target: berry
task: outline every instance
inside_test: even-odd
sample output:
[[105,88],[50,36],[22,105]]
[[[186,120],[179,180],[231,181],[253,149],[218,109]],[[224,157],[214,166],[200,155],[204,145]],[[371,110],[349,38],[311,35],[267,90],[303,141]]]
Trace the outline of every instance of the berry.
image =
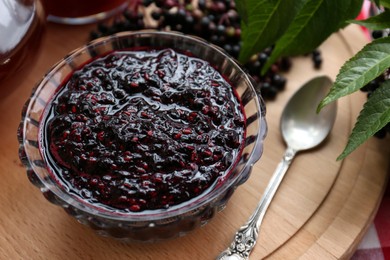
[[151,13],[151,17],[155,20],[159,20],[161,17],[162,16],[160,12],[156,11],[154,11]]
[[374,39],[378,39],[383,37],[384,36],[383,31],[379,30],[373,30],[371,34]]
[[[378,88],[387,80],[389,80],[389,70],[388,68],[385,72],[380,75],[375,79],[371,81],[361,88],[360,90],[367,93],[367,98],[370,98],[371,94]],[[381,129],[374,134],[374,136],[380,139],[382,139],[386,137],[387,133],[389,133],[390,135],[390,122],[389,122]],[[384,35],[382,31],[372,31],[373,37],[384,37]],[[373,35],[376,34],[375,36]]]
[[270,84],[271,83],[265,82],[264,82],[261,87],[262,95],[266,96],[267,98],[271,100],[275,99],[278,92],[278,89]]
[[321,54],[319,50],[314,50],[312,53],[312,58],[314,65],[315,68],[317,69],[321,68],[322,63],[322,59]]
[[154,2],[152,1],[154,0],[143,0],[143,4],[146,8],[147,7]]

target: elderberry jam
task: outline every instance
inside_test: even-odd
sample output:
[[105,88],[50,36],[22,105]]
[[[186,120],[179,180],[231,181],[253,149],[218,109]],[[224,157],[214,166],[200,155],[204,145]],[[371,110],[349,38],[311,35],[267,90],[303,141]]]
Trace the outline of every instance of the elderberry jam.
[[245,138],[245,117],[240,100],[233,88],[216,69],[207,62],[191,55],[177,52],[171,49],[151,50],[152,49],[116,51],[94,59],[73,72],[61,85],[46,109],[41,129],[41,149],[57,182],[66,190],[83,201],[105,209],[123,212],[137,212],[164,209],[186,202],[206,192],[228,175],[240,155]]

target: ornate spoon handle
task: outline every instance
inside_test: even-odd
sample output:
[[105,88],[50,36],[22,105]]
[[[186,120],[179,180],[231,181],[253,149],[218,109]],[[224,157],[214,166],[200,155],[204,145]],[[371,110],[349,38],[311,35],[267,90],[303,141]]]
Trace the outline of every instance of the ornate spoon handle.
[[291,148],[287,148],[281,161],[278,165],[267,187],[266,188],[262,197],[254,212],[249,219],[246,224],[241,227],[236,233],[233,241],[229,247],[216,258],[218,260],[225,260],[229,259],[244,260],[249,259],[249,256],[255,245],[258,235],[260,226],[270,203],[274,196],[297,151]]

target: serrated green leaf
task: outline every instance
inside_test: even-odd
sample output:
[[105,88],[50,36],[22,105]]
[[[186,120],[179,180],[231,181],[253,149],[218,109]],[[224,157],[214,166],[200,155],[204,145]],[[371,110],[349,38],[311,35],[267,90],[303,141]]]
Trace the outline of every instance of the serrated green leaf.
[[380,3],[378,4],[377,2],[377,6],[381,6],[380,5],[386,8],[390,8],[390,0],[381,0],[379,1],[375,1]]
[[390,28],[390,11],[386,11],[379,14],[380,15],[373,16],[365,20],[351,20],[347,22],[358,24],[364,26],[369,29],[374,30],[383,30],[389,28]]
[[346,21],[353,19],[351,18],[355,18],[358,16],[362,9],[363,3],[364,2],[359,0],[357,1],[352,1],[350,2],[350,6],[348,9],[349,11],[347,12],[345,17],[343,18],[344,22],[342,22],[342,24],[340,28],[343,28],[349,25],[350,24]]
[[247,9],[248,11],[247,4],[247,0],[235,0],[236,7],[237,11],[239,14],[242,21],[246,26],[248,22],[248,16]]
[[[240,52],[239,59],[244,64],[253,54],[257,53],[274,44],[276,41],[285,31],[294,17],[297,6],[301,1],[308,1],[306,0],[247,0],[239,4],[245,4],[246,13],[247,17],[247,21],[242,23],[242,33],[241,35],[243,44]],[[244,12],[242,11],[240,7],[239,12]]]
[[352,93],[358,90],[383,73],[386,69],[390,67],[390,37],[377,39],[368,44],[353,57],[342,66],[330,91],[327,95],[321,102],[318,107],[318,111],[328,104],[342,97]]
[[348,140],[346,147],[337,160],[343,159],[378,131],[383,128],[386,124],[390,122],[390,81],[385,81],[377,90],[373,92],[368,100],[365,104],[362,110],[359,115],[356,123]]
[[266,64],[263,68],[262,73],[264,74],[275,61],[282,56],[287,56],[304,54],[309,52],[316,48],[334,32],[344,26],[345,21],[356,17],[362,5],[362,0],[312,0],[306,2],[294,19],[289,27],[282,37],[278,40],[272,53]]

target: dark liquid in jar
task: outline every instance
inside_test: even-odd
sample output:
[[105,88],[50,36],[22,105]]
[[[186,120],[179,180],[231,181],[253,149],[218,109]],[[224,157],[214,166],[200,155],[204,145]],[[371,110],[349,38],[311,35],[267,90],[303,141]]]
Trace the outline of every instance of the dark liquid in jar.
[[47,108],[46,114],[42,127],[42,151],[60,185],[83,201],[111,210],[125,212],[165,209],[190,200],[206,192],[221,178],[226,177],[239,156],[245,139],[245,117],[239,100],[233,88],[216,69],[206,62],[197,58],[178,53],[170,49],[154,50],[118,51],[92,61],[73,73],[67,81],[63,83]]
[[126,0],[73,0],[42,0],[46,13],[58,17],[73,18],[84,17],[94,15],[100,13],[105,12],[116,9],[128,1]]

